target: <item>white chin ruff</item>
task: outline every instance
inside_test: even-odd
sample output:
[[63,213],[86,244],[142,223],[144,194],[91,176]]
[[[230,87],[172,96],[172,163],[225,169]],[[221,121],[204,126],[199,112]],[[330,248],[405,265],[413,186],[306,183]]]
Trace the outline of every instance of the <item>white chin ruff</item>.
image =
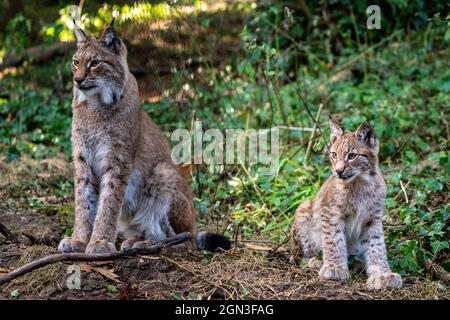
[[80,104],[87,100],[87,96],[80,90],[78,88],[74,88],[74,92],[75,100],[77,104]]
[[111,105],[114,101],[114,94],[112,88],[108,86],[103,85],[101,89],[100,94],[102,104],[109,105]]
[[111,105],[115,102],[115,98],[120,97],[122,93],[118,89],[113,86],[102,83],[96,88],[87,91],[83,91],[78,88],[74,87],[74,95],[76,103],[80,104],[88,100],[90,103],[94,104]]

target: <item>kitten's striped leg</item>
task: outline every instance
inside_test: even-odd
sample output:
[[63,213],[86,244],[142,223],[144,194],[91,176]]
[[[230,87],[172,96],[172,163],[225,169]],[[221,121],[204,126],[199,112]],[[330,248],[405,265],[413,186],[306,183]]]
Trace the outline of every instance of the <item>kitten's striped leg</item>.
[[[321,237],[320,228],[314,225],[318,221],[314,221],[312,209],[312,200],[307,200],[299,206],[296,212],[296,217],[291,227],[290,246],[291,259],[289,260],[293,263],[297,263],[302,259],[308,260],[315,257],[320,253],[321,249],[322,235]],[[307,266],[310,266],[309,262]]]
[[331,210],[323,210],[322,214],[323,252],[323,264],[319,272],[319,276],[324,279],[343,281],[348,279],[349,275],[346,243],[345,236],[345,224],[341,219],[335,218],[339,215]]
[[386,287],[402,287],[402,280],[400,275],[396,273],[392,273],[388,263],[386,248],[384,240],[384,236],[381,218],[382,214],[380,216],[371,221],[367,227],[366,233],[361,241],[365,255],[366,261],[366,271],[368,275],[367,285],[369,289],[380,289]]

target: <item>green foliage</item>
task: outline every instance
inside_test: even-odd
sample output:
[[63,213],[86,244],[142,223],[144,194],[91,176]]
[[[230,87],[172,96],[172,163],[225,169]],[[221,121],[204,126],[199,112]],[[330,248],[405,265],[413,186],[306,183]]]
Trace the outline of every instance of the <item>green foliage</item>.
[[12,290],[10,293],[10,297],[14,299],[19,297],[21,292],[19,289],[14,289],[16,290]]
[[118,289],[115,285],[112,285],[110,284],[106,286],[106,289],[108,293],[114,294],[118,293],[119,290]]
[[[70,153],[70,145],[71,108],[70,104],[71,97],[56,87],[57,83],[61,81],[61,77],[70,77],[69,64],[61,65],[61,61],[57,61],[46,67],[26,66],[3,77],[2,82],[3,90],[2,94],[9,98],[0,98],[0,152],[6,152],[9,160],[15,159],[24,153],[29,154],[36,158],[44,158],[48,156],[55,156],[60,150]],[[28,84],[30,80],[41,84],[42,88],[34,88]]]
[[6,27],[6,31],[4,35],[0,39],[0,45],[2,42],[4,43],[3,47],[0,46],[0,62],[4,55],[9,52],[13,52],[17,54],[21,54],[27,46],[29,42],[28,39],[28,34],[31,29],[31,21],[19,13],[12,19],[8,23]]

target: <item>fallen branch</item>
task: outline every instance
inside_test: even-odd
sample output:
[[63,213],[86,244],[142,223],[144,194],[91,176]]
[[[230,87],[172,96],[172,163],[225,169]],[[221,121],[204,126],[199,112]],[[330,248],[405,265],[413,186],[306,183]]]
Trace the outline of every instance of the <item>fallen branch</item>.
[[131,256],[144,255],[159,253],[162,249],[179,244],[183,243],[191,238],[191,232],[184,232],[160,242],[149,248],[136,248],[112,253],[98,254],[76,253],[70,253],[52,254],[31,262],[20,267],[4,275],[0,276],[0,286],[7,282],[12,280],[18,277],[42,267],[59,262],[70,261],[105,261],[116,260]]
[[439,279],[445,283],[450,283],[450,273],[449,273],[442,267],[436,263],[429,259],[424,261],[424,264],[427,270],[435,274]]
[[64,51],[73,46],[74,46],[74,42],[60,42],[50,45],[42,45],[33,47],[26,49],[23,53],[19,55],[13,52],[6,54],[0,66],[0,71],[6,69],[6,68],[20,65],[24,60],[44,61],[52,58],[58,54],[64,53]]
[[0,224],[0,233],[4,235],[6,239],[13,243],[18,244],[19,242],[17,237],[5,226],[1,223]]

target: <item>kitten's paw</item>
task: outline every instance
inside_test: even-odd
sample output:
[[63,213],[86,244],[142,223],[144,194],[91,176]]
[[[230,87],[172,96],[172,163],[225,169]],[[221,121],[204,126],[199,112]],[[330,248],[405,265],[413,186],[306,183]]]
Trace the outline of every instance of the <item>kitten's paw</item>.
[[150,240],[144,240],[146,241],[141,241],[135,242],[132,248],[148,248],[154,246],[157,242]]
[[80,252],[84,252],[86,247],[86,243],[71,237],[66,237],[59,242],[58,249],[59,251],[65,253]]
[[116,252],[116,249],[114,244],[105,240],[94,240],[96,241],[91,241],[86,248],[86,253],[99,254]]
[[393,273],[389,272],[387,273],[375,273],[370,275],[367,281],[367,285],[368,289],[375,290],[379,290],[385,288],[399,288],[403,285],[401,276],[397,273]]
[[319,277],[323,279],[330,280],[344,281],[348,279],[349,279],[350,275],[349,273],[348,266],[344,265],[332,265],[326,264],[324,263],[320,269],[319,273]]

